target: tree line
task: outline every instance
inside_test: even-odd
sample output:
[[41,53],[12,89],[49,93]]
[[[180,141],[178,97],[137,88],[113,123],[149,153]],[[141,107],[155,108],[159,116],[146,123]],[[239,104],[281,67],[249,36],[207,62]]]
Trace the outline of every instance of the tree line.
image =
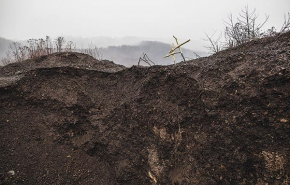
[[229,48],[235,47],[247,42],[251,41],[251,40],[265,37],[279,35],[286,32],[290,30],[290,13],[284,16],[284,21],[281,29],[277,31],[275,27],[270,28],[265,30],[265,32],[262,28],[268,20],[270,16],[266,15],[264,21],[260,23],[257,21],[258,16],[255,9],[252,11],[250,11],[247,5],[239,14],[235,20],[232,14],[229,15],[227,21],[224,21],[225,27],[224,32],[219,34],[219,36],[215,38],[215,32],[210,36],[206,33],[206,40],[209,44],[208,46],[204,46],[212,53],[216,53],[222,50]]
[[100,48],[96,47],[97,46],[90,45],[86,48],[77,49],[75,44],[71,41],[66,41],[64,37],[57,37],[56,39],[52,40],[50,36],[46,36],[45,40],[44,38],[36,39],[29,39],[24,46],[22,44],[18,42],[14,42],[10,43],[8,50],[6,53],[6,57],[1,58],[1,62],[4,66],[10,63],[19,62],[28,59],[33,59],[42,56],[51,54],[57,52],[78,52],[88,54],[99,60],[102,60],[103,56],[101,51]]

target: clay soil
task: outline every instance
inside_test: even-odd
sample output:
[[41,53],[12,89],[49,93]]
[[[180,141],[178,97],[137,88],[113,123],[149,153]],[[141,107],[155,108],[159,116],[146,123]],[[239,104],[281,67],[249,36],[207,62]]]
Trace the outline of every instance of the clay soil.
[[95,184],[99,185],[124,184],[170,184],[174,185],[189,184],[209,185],[226,184],[288,185],[290,181],[290,55],[290,32],[283,35],[251,41],[236,48],[228,49],[206,58],[201,58],[171,66],[137,67],[126,68],[108,61],[98,61],[87,55],[76,53],[58,53],[5,66],[0,68],[0,185],[25,184],[29,185],[38,184]]

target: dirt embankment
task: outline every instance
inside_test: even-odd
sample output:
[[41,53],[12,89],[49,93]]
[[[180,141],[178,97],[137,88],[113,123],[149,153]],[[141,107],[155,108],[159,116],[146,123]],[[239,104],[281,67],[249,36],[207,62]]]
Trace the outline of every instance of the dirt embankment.
[[206,185],[213,184],[289,184],[290,170],[290,113],[290,32],[280,36],[252,41],[236,48],[226,50],[206,58],[202,58],[173,66],[154,66],[149,68],[133,67],[128,69],[107,61],[97,61],[86,55],[75,53],[61,53],[13,64],[0,68],[0,184],[202,184]]

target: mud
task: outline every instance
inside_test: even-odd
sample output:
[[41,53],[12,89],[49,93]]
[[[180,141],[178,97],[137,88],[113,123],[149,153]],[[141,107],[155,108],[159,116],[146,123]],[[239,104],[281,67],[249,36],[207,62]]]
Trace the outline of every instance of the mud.
[[290,124],[290,96],[290,32],[279,36],[255,40],[241,46],[223,51],[211,56],[169,66],[137,67],[126,68],[108,61],[98,61],[87,55],[76,53],[58,53],[32,60],[11,64],[0,69],[0,184],[175,184],[199,184],[203,185],[228,184],[289,184],[290,168]]

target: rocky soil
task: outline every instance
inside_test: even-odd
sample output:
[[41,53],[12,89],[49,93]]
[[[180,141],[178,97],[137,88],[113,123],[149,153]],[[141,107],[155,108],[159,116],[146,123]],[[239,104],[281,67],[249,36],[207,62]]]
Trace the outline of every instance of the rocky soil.
[[169,66],[137,67],[126,68],[108,61],[98,61],[87,55],[76,53],[58,53],[5,66],[0,68],[0,184],[97,184],[101,185],[120,184],[170,184],[174,185],[189,184],[209,185],[222,184],[253,184],[257,185],[272,184],[277,185],[290,183],[290,66],[290,32],[279,36],[254,40],[238,47],[226,50],[211,56]]

